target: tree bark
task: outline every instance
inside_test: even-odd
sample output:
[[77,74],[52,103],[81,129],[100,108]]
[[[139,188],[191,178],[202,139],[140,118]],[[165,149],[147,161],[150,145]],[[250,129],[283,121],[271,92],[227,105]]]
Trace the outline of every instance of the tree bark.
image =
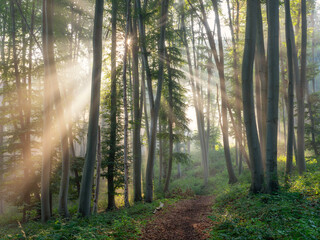
[[53,98],[51,89],[52,85],[51,72],[49,59],[48,52],[48,39],[47,24],[47,20],[50,10],[51,0],[43,0],[42,22],[42,36],[43,48],[44,70],[45,74],[44,81],[44,98],[43,105],[44,103],[43,118],[43,140],[42,138],[43,146],[42,161],[41,184],[41,218],[42,222],[48,221],[51,216],[51,206],[50,201],[51,197],[50,190],[51,160],[52,144],[53,146],[52,137],[52,118]]
[[[141,141],[140,137],[141,127],[141,114],[142,110],[139,104],[139,89],[140,85],[139,78],[139,65],[138,50],[139,52],[137,33],[137,24],[136,20],[133,21],[132,42],[132,61],[133,83],[133,115],[134,119],[133,124],[133,172],[134,178],[133,176],[134,192],[134,201],[138,202],[142,200],[141,177],[141,164],[142,160],[141,151]],[[145,95],[145,89],[143,89],[144,83],[142,81],[142,91]],[[145,106],[145,115],[146,113],[147,108]],[[147,136],[149,129],[147,126]],[[140,98],[140,102],[142,102],[142,98]],[[148,125],[147,120],[146,118],[146,124]],[[144,75],[143,71],[141,75]],[[141,80],[144,81],[144,78]],[[143,102],[146,104],[146,101]]]
[[212,0],[213,8],[214,6],[215,17],[217,28],[218,37],[219,53],[220,56],[218,56],[217,51],[213,51],[214,56],[218,71],[219,75],[220,84],[221,98],[221,103],[222,125],[222,129],[224,149],[227,168],[228,172],[229,180],[229,184],[232,184],[238,181],[235,175],[232,164],[229,143],[228,128],[227,107],[228,103],[228,99],[226,89],[225,77],[224,72],[224,55],[222,41],[222,37],[219,17],[217,1]]
[[169,185],[171,176],[172,169],[173,155],[173,92],[173,85],[171,73],[170,58],[167,52],[165,62],[166,60],[166,65],[168,73],[168,81],[169,81],[168,85],[169,99],[168,97],[169,109],[168,123],[169,133],[169,149],[168,166],[168,170],[165,182],[164,191],[164,193],[167,193],[169,189]]
[[256,60],[257,67],[259,74],[260,85],[261,97],[261,123],[259,127],[259,131],[260,137],[259,135],[261,150],[261,155],[264,169],[266,165],[266,132],[267,112],[268,80],[268,73],[267,68],[268,64],[266,60],[264,42],[264,36],[262,16],[261,8],[261,4],[262,3],[258,2],[257,9],[257,30],[256,47],[257,45]]
[[[159,59],[159,67],[157,92],[155,101],[152,105],[151,110],[150,144],[148,151],[148,157],[146,173],[146,193],[145,198],[146,202],[152,202],[153,198],[153,171],[155,154],[156,140],[156,136],[158,116],[160,105],[161,96],[164,71],[163,70],[164,66],[165,52],[165,32],[167,21],[168,10],[169,0],[162,0],[161,5],[160,33],[159,46],[159,53],[158,51]],[[153,95],[149,95],[149,98],[153,101],[151,97]],[[148,85],[148,89],[150,93],[150,90]],[[136,1],[139,2],[139,0]],[[141,16],[141,10],[140,13]]]
[[116,29],[117,21],[116,17],[117,13],[117,4],[118,6],[117,0],[112,0],[112,22],[111,57],[111,101],[110,132],[110,141],[109,152],[107,177],[108,183],[108,205],[107,209],[111,209],[115,208],[115,193],[114,178],[115,166],[116,144],[117,138],[116,134],[117,130],[117,86],[116,63],[116,47],[117,43],[116,34],[117,30]]
[[124,197],[125,207],[129,207],[130,206],[129,202],[128,191],[128,166],[129,168],[128,161],[128,117],[127,96],[127,82],[126,78],[127,64],[127,58],[128,46],[127,41],[129,32],[131,7],[131,0],[127,0],[126,2],[127,6],[126,13],[127,22],[126,22],[125,43],[124,41],[125,49],[123,59],[123,91],[124,113]]
[[278,118],[279,89],[279,0],[273,0],[268,2],[268,12],[269,16],[268,21],[268,100],[267,123],[267,130],[266,163],[266,172],[267,192],[272,193],[278,190],[279,186],[278,182],[277,167],[277,140]]
[[257,7],[258,3],[257,0],[248,0],[247,3],[246,36],[244,53],[243,57],[242,72],[242,91],[243,103],[244,119],[246,130],[248,147],[250,156],[251,168],[251,190],[254,194],[262,191],[264,179],[261,155],[261,151],[259,141],[257,128],[256,123],[254,107],[253,80],[253,69],[255,50],[256,37],[257,29],[256,25],[257,11]]
[[301,0],[301,57],[301,62],[300,83],[297,90],[299,93],[297,101],[298,109],[298,116],[297,139],[297,163],[299,174],[303,174],[306,169],[305,156],[305,143],[304,136],[305,128],[304,124],[305,116],[304,112],[305,108],[304,104],[305,94],[306,81],[307,61],[307,19],[306,4],[306,0]]
[[79,201],[79,207],[78,211],[81,216],[86,217],[90,216],[90,205],[91,201],[92,185],[96,155],[97,140],[98,126],[99,116],[100,96],[101,76],[102,54],[102,30],[104,2],[103,0],[96,0],[94,21],[93,44],[93,61],[92,76],[91,97],[89,117],[88,135],[86,156],[85,161],[83,174],[81,183],[81,187]]
[[102,160],[101,151],[101,130],[99,125],[98,127],[98,136],[97,155],[97,162],[96,173],[95,190],[94,198],[93,203],[93,208],[92,212],[95,213],[97,213],[98,209],[99,191],[100,189],[100,184],[101,166],[101,158]]

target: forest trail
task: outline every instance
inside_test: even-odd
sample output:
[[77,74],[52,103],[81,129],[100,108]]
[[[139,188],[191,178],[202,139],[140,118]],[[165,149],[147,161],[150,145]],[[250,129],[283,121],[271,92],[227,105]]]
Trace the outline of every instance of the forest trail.
[[213,196],[196,196],[195,198],[182,200],[156,213],[153,219],[146,226],[142,231],[142,238],[140,239],[147,240],[191,240],[206,239],[209,237],[209,233],[205,231],[212,225],[211,221],[208,217],[212,210]]

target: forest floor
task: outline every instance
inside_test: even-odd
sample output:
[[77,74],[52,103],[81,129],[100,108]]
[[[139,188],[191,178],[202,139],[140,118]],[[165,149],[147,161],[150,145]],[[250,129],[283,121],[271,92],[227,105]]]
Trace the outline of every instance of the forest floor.
[[209,232],[213,222],[208,217],[212,212],[213,196],[197,196],[193,198],[181,200],[167,208],[165,206],[162,211],[157,211],[154,215],[142,230],[142,240],[155,240],[159,239],[174,240],[188,240],[207,239],[209,236]]

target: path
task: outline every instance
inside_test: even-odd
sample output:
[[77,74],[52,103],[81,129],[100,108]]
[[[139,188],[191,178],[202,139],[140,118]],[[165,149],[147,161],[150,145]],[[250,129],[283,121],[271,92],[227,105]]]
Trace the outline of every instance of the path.
[[212,225],[211,221],[208,217],[210,214],[213,200],[213,196],[198,196],[191,199],[182,200],[173,205],[168,207],[164,207],[164,209],[156,213],[154,217],[152,222],[148,223],[142,232],[142,240],[190,240],[207,239],[209,236],[208,232],[204,231]]

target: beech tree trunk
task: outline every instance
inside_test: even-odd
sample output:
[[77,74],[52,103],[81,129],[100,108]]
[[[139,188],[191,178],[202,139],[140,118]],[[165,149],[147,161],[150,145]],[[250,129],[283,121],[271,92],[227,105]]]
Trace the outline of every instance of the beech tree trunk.
[[292,165],[293,159],[293,151],[294,129],[294,84],[293,59],[292,55],[293,51],[292,46],[295,40],[291,38],[290,29],[292,25],[292,22],[290,10],[290,0],[286,0],[285,3],[285,24],[286,36],[287,52],[288,74],[288,100],[287,98],[288,104],[287,108],[288,120],[288,128],[287,149],[286,170],[286,174],[290,175],[292,173],[293,163]]
[[279,90],[279,0],[273,0],[268,2],[268,16],[269,14],[268,23],[268,100],[267,123],[267,131],[266,164],[266,172],[267,192],[272,193],[278,190],[279,186],[278,182],[277,167],[277,141],[278,119]]
[[304,150],[305,152],[305,143],[304,136],[305,128],[304,124],[305,116],[304,112],[305,108],[304,104],[305,94],[305,90],[307,79],[306,81],[307,61],[307,19],[306,4],[306,0],[301,0],[301,19],[302,17],[301,24],[301,70],[300,83],[297,90],[300,93],[297,95],[298,115],[297,138],[297,163],[299,174],[302,174],[306,170],[305,155]]
[[256,35],[257,31],[256,23],[257,15],[257,7],[258,3],[257,0],[248,0],[247,3],[246,34],[245,41],[245,46],[243,58],[242,71],[242,91],[243,103],[244,119],[246,130],[248,147],[250,156],[251,170],[251,190],[254,194],[262,191],[264,180],[264,176],[262,164],[261,152],[258,135],[255,116],[253,81],[253,68],[255,52]]
[[103,12],[104,0],[96,0],[94,21],[93,40],[93,61],[92,76],[91,97],[89,117],[88,135],[86,155],[82,179],[81,183],[81,187],[79,201],[79,207],[78,211],[81,216],[86,217],[90,216],[90,208],[92,192],[92,185],[96,155],[97,140],[98,126],[99,116],[100,96],[101,76],[102,54],[102,34]]
[[107,209],[111,209],[115,208],[115,190],[114,181],[115,161],[116,149],[117,115],[117,87],[116,64],[116,51],[117,41],[116,36],[117,28],[116,30],[117,18],[117,0],[112,0],[112,20],[111,18],[112,23],[111,52],[111,101],[110,132],[110,139],[109,152],[107,176],[108,184],[108,205]]
[[[148,151],[148,158],[146,172],[146,191],[145,198],[146,202],[152,202],[153,198],[153,171],[155,154],[156,140],[156,136],[158,116],[160,106],[160,102],[162,89],[163,77],[164,73],[163,68],[164,70],[164,63],[163,59],[165,59],[165,32],[167,20],[169,0],[162,0],[161,5],[161,16],[159,26],[160,24],[159,53],[158,51],[159,59],[158,82],[156,98],[153,104],[151,104],[151,115],[150,138],[150,143]],[[149,93],[152,91],[151,82],[150,83],[150,87],[148,86]],[[148,94],[150,99],[153,103],[152,95]],[[141,7],[139,13],[141,19]],[[136,2],[140,2],[139,0]],[[144,54],[146,55],[146,51]]]
[[128,166],[129,168],[128,161],[128,117],[127,96],[127,82],[126,78],[127,64],[127,58],[128,46],[127,42],[129,31],[130,20],[131,16],[130,17],[131,0],[127,0],[126,2],[127,6],[127,11],[126,16],[127,20],[126,25],[125,39],[124,46],[125,44],[125,49],[123,59],[123,91],[124,113],[124,197],[125,207],[129,207],[128,186]]
[[[138,202],[142,200],[141,177],[141,164],[142,160],[141,149],[141,141],[140,137],[141,127],[141,117],[142,109],[139,105],[139,84],[140,86],[139,77],[139,65],[138,50],[139,52],[137,33],[137,21],[135,20],[133,21],[132,38],[132,62],[133,84],[133,127],[133,175],[134,201]],[[145,95],[145,90],[143,87],[145,82],[142,82],[142,91]],[[149,128],[147,128],[147,134],[149,137]],[[146,125],[148,125],[148,119],[146,119]],[[140,98],[140,102],[142,102],[143,98]],[[145,115],[147,109],[145,105]],[[143,71],[141,75],[144,75]],[[144,78],[141,80],[144,81]]]

